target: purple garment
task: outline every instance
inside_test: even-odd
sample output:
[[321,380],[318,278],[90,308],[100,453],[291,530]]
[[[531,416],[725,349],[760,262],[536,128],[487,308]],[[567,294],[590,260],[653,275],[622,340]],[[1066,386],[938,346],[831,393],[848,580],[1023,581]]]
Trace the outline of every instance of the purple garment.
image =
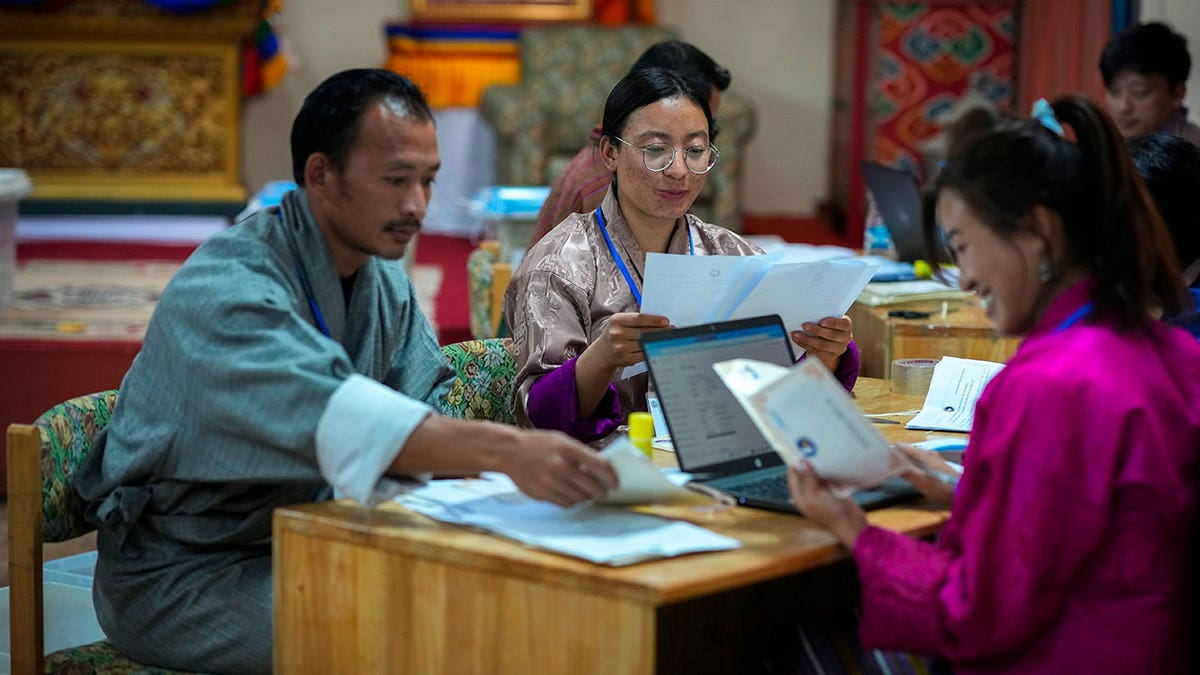
[[623,417],[621,405],[615,385],[610,383],[595,412],[587,418],[579,418],[575,378],[575,368],[578,357],[574,357],[558,367],[548,372],[532,384],[527,403],[527,413],[531,422],[538,428],[561,430],[576,438],[587,440],[600,439],[615,431]]
[[954,499],[951,517],[935,545],[871,526],[858,536],[854,550],[862,586],[861,634],[865,644],[949,658],[958,673],[1157,673],[1180,672],[1183,663],[1189,550],[1197,508],[1195,479],[1200,438],[1200,345],[1184,331],[1150,320],[1145,328],[1119,331],[1110,321],[1090,317],[1059,331],[1065,319],[1087,304],[1093,284],[1086,280],[1060,295],[1003,370],[988,385],[978,403],[963,476]]

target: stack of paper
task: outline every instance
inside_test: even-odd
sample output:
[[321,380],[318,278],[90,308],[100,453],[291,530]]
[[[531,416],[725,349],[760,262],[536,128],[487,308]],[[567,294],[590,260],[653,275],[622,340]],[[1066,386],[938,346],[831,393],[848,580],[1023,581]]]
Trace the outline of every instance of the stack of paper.
[[520,492],[508,477],[501,474],[485,474],[482,479],[432,481],[427,485],[397,498],[398,502],[415,511],[443,522],[477,527],[531,546],[569,555],[597,563],[618,566],[645,560],[703,551],[729,550],[741,546],[737,540],[717,534],[694,525],[613,507],[586,505],[564,508],[529,498]]
[[761,256],[687,256],[649,253],[646,261],[641,312],[667,316],[676,327],[683,327],[727,320],[778,314],[789,331],[800,330],[803,323],[844,314],[877,269],[879,264],[859,258],[797,262],[784,254]]
[[936,280],[919,280],[917,281],[873,282],[866,284],[857,298],[857,302],[870,306],[888,305],[923,300],[961,300],[970,297],[971,293],[948,286]]

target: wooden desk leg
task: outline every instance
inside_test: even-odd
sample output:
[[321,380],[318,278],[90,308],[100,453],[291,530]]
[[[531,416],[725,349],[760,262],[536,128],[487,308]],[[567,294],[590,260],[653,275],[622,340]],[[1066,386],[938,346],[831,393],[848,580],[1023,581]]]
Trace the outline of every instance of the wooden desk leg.
[[274,545],[275,671],[290,673],[482,673],[509,674],[548,673],[643,674],[653,672],[655,661],[655,609],[627,600],[429,560],[370,546],[328,540],[277,525]]

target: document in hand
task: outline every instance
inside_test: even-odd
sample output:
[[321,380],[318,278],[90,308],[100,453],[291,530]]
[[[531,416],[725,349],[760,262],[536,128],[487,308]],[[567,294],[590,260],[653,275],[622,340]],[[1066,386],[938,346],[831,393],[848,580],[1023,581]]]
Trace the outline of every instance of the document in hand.
[[807,359],[790,368],[748,359],[735,359],[716,363],[713,367],[771,446],[789,466],[796,466],[803,457],[822,478],[840,485],[857,488],[875,485],[902,472],[906,465],[903,459],[864,415],[844,388],[817,359]]
[[859,258],[797,262],[782,254],[755,256],[689,256],[651,253],[647,255],[642,293],[641,312],[667,316],[677,328],[733,319],[778,314],[789,331],[799,330],[804,322],[814,322],[829,316],[841,316],[846,312],[878,268],[878,263]]
[[564,508],[527,497],[504,474],[484,474],[482,479],[436,480],[395,499],[412,510],[440,521],[480,528],[527,545],[580,558],[596,563],[619,566],[645,560],[703,551],[729,550],[740,547],[739,541],[687,523],[613,507],[587,504]]
[[919,414],[906,425],[907,429],[970,432],[973,422],[975,406],[986,385],[1004,367],[1001,363],[944,356],[935,367],[924,404]]

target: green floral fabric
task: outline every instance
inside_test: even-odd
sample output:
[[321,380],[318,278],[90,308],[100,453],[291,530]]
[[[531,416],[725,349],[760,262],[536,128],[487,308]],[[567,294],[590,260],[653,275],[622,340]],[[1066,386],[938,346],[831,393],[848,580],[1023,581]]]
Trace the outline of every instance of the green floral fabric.
[[476,419],[515,424],[511,403],[515,366],[510,338],[493,338],[461,342],[443,346],[442,351],[457,374],[441,410],[446,415],[466,419]]
[[469,307],[469,316],[471,335],[477,339],[496,337],[491,314],[492,303],[493,269],[497,256],[495,252],[486,248],[478,247],[467,258],[467,268]]
[[94,528],[83,519],[83,502],[71,486],[71,480],[74,473],[86,459],[96,433],[107,425],[117,398],[117,391],[111,390],[78,397],[55,406],[41,416],[34,424],[41,432],[43,540],[47,542],[62,542],[89,532]]
[[47,656],[44,661],[44,673],[56,675],[159,675],[179,672],[144,666],[129,660],[120,655],[106,638],[87,645],[61,650]]
[[[549,185],[566,162],[590,142],[590,130],[599,124],[608,93],[643,51],[655,42],[676,37],[672,31],[659,27],[635,26],[557,26],[527,28],[520,35],[521,83],[514,85],[498,85],[484,89],[479,111],[495,130],[498,183],[508,185]],[[700,219],[741,232],[741,206],[738,187],[744,164],[742,152],[757,127],[753,103],[732,91],[723,92],[717,120],[719,134],[715,140],[721,155],[693,209]]]

